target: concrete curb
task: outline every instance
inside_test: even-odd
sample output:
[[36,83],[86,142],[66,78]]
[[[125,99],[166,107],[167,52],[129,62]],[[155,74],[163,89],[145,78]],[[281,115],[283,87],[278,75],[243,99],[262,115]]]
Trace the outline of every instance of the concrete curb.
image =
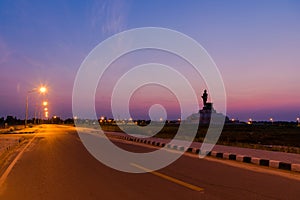
[[269,167],[284,170],[296,172],[300,172],[300,164],[296,164],[278,161],[276,160],[272,160],[255,157],[254,157],[232,153],[219,152],[215,151],[207,152],[201,152],[199,148],[186,147],[173,144],[168,144],[161,142],[156,141],[152,139],[147,139],[137,138],[129,136],[117,136],[117,138],[134,142],[142,143],[154,146],[163,147],[167,146],[167,148],[180,151],[186,151],[187,153],[196,154],[200,154],[209,156],[221,159],[233,160],[241,162],[248,163],[261,166]]

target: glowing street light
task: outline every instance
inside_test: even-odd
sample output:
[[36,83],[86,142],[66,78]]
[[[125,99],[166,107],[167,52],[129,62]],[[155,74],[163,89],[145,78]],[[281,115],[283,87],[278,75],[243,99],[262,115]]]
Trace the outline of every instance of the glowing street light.
[[43,86],[39,88],[40,93],[43,93],[41,94],[46,93],[47,90],[46,87]]
[[48,118],[49,116],[48,108],[46,107],[48,104],[48,102],[47,101],[43,101],[42,104],[44,107],[45,114],[45,118]]
[[46,87],[42,86],[39,88],[35,88],[31,90],[27,91],[26,100],[26,104],[25,119],[25,128],[27,127],[28,111],[28,102],[29,94],[36,92],[40,92],[41,94],[45,94],[47,90]]
[[300,118],[298,117],[296,118],[297,124],[298,126],[299,124]]
[[100,121],[98,122],[103,123],[105,119],[105,118],[106,117],[102,116],[100,117]]
[[273,124],[273,118],[270,118],[271,123]]
[[248,120],[248,124],[252,124],[252,118],[249,118]]

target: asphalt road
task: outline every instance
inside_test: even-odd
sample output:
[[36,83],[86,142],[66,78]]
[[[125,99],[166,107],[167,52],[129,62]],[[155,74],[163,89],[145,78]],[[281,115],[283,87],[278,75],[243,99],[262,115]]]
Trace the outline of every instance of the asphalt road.
[[[10,200],[19,199],[108,199],[228,199],[300,199],[300,178],[299,174],[260,167],[233,161],[220,161],[216,159],[200,159],[195,156],[185,155],[169,166],[154,173],[133,174],[117,171],[104,165],[91,156],[82,144],[76,132],[73,127],[50,125],[44,125],[31,142],[27,144],[26,148],[5,178],[1,175],[2,183],[0,187],[0,199]],[[120,141],[114,141],[119,146],[135,152],[143,152],[148,151],[150,147],[138,145]]]

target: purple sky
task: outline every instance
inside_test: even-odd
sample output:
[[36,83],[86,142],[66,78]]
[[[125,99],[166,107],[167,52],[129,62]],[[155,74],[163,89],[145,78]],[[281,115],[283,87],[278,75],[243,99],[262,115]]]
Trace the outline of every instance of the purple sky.
[[[0,2],[0,116],[12,115],[23,119],[25,115],[25,100],[27,91],[44,83],[49,89],[47,95],[43,96],[34,93],[29,96],[29,113],[32,118],[35,105],[45,99],[49,101],[49,116],[57,115],[64,118],[72,117],[72,91],[74,79],[82,61],[97,44],[112,35],[121,31],[133,28],[150,26],[170,28],[181,32],[193,38],[207,50],[217,65],[224,80],[227,97],[227,115],[231,118],[262,120],[267,120],[272,117],[276,120],[282,120],[295,121],[300,115],[300,94],[299,90],[300,60],[300,1],[294,1],[223,1],[73,1],[11,1],[5,0]],[[170,119],[178,119],[178,101],[169,92],[149,86],[139,89],[132,98],[131,109],[134,117],[147,117],[147,109],[153,103],[160,103],[165,105]],[[120,74],[113,74],[108,72],[106,78],[99,85],[95,101],[98,115],[109,115],[108,105],[111,86],[126,68],[120,60],[115,65],[120,68]],[[169,56],[161,55],[156,55],[154,61],[164,62],[182,71],[195,88],[201,106],[201,95],[206,86],[195,81],[197,78],[182,61],[177,61]],[[152,61],[153,53],[147,56],[145,52],[132,57],[129,65]]]

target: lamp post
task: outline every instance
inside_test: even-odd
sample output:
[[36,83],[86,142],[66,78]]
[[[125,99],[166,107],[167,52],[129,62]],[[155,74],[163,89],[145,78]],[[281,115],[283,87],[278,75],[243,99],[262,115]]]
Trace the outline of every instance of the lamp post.
[[46,87],[43,86],[39,88],[35,88],[31,90],[27,91],[26,100],[26,104],[25,119],[25,128],[27,127],[28,111],[28,104],[29,94],[36,92],[39,92],[43,94],[47,91]]

